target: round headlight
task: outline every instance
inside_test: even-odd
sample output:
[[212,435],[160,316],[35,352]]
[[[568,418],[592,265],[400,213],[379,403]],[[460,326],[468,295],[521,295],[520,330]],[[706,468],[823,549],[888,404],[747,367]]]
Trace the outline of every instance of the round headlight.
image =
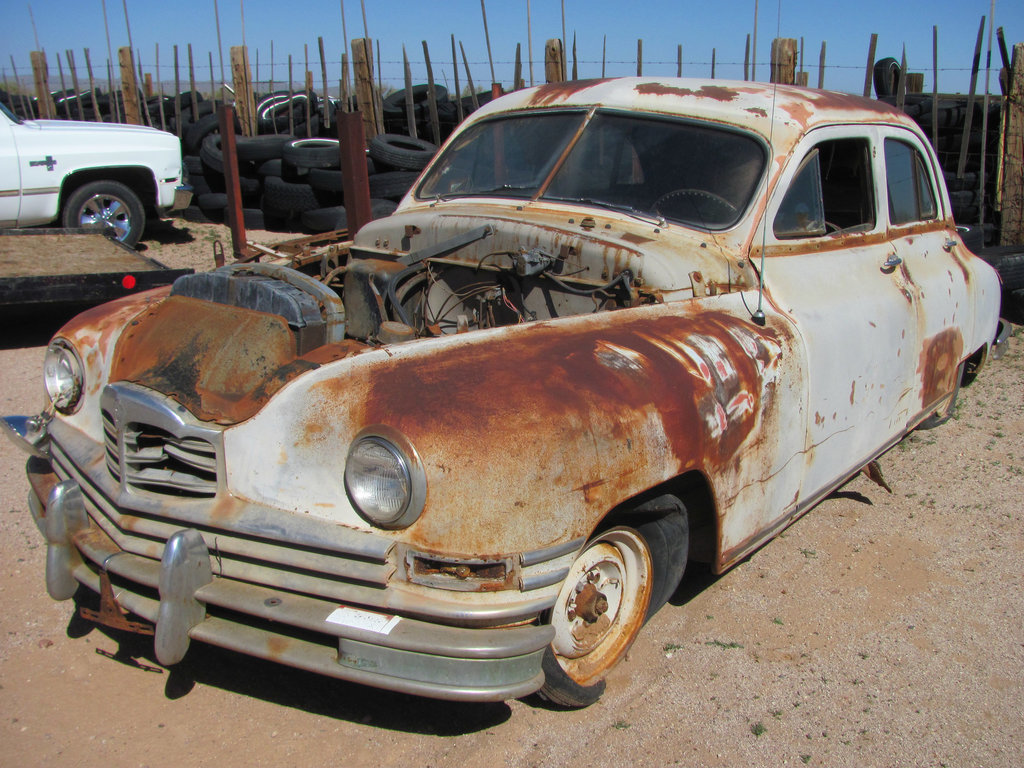
[[72,345],[64,339],[55,339],[49,343],[44,360],[44,383],[47,395],[56,409],[63,413],[72,413],[79,404],[83,390],[84,377],[82,364]]
[[378,426],[361,432],[353,442],[348,454],[344,474],[346,490],[353,505],[362,516],[376,526],[389,529],[406,527],[416,520],[423,508],[425,497],[425,477],[417,455],[402,435],[393,430]]

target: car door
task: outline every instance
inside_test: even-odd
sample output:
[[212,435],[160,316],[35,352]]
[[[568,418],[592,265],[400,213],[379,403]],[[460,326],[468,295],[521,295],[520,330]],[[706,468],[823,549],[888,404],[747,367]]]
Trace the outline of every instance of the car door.
[[966,348],[974,334],[969,288],[970,278],[966,261],[971,257],[964,249],[951,218],[941,210],[945,204],[935,183],[934,164],[917,136],[905,129],[890,127],[881,130],[882,149],[877,158],[885,175],[886,205],[882,207],[889,223],[889,239],[900,262],[898,267],[914,291],[921,345],[914,383],[919,410],[923,415],[932,412],[956,387],[959,364],[974,348]]
[[899,266],[887,233],[888,219],[880,210],[885,195],[875,160],[879,136],[871,125],[829,126],[812,131],[799,143],[768,207],[763,235],[765,255],[763,277],[769,307],[792,318],[800,330],[807,360],[804,474],[799,497],[800,505],[811,504],[901,436],[909,419],[919,410],[915,387],[919,342],[916,292]]
[[0,104],[0,227],[11,227],[16,225],[19,213],[21,196],[21,182],[17,148],[13,132],[14,123],[16,119],[4,106]]

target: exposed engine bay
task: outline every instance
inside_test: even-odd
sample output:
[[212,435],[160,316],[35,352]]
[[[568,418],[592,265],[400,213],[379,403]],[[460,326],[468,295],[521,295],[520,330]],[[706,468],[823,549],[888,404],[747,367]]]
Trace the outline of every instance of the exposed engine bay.
[[[171,293],[276,314],[287,320],[297,338],[299,353],[345,337],[382,344],[617,309],[657,301],[655,293],[643,289],[641,279],[630,266],[595,268],[593,259],[584,259],[581,248],[563,245],[556,251],[539,245],[508,247],[490,226],[481,226],[430,247],[399,254],[352,246],[340,265],[329,259],[307,264],[303,272],[274,263],[234,264],[211,272],[187,276],[176,283]],[[337,328],[339,317],[343,319],[343,332]]]

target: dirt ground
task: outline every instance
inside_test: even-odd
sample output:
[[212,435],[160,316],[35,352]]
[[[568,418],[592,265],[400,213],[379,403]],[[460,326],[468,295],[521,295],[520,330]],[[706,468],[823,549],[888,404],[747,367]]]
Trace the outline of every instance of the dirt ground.
[[[553,711],[534,697],[487,706],[438,702],[350,685],[195,644],[184,662],[169,670],[155,662],[149,641],[91,627],[74,617],[73,602],[54,603],[44,591],[45,546],[27,511],[23,455],[5,439],[0,448],[0,765],[217,766],[291,765],[400,766],[500,765],[517,766],[977,766],[1024,766],[1024,335],[1019,328],[1004,359],[987,367],[961,394],[955,418],[936,430],[912,434],[880,460],[892,494],[860,475],[743,563],[720,578],[695,567],[671,602],[648,624],[626,661],[612,673],[605,698],[586,711]],[[40,410],[43,348],[59,317],[6,319],[0,343],[0,413],[25,414]],[[230,241],[225,227],[175,222],[147,234],[147,254],[173,266],[212,267],[212,240]],[[255,233],[262,242],[282,240],[282,234]]]

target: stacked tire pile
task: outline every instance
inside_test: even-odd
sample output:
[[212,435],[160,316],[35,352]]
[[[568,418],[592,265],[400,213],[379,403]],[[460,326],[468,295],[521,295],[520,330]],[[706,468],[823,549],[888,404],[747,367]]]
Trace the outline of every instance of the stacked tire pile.
[[[408,119],[405,90],[399,90],[389,95],[383,100],[382,109],[383,122],[385,131],[394,134],[413,135]],[[443,141],[452,133],[459,123],[458,116],[459,112],[457,100],[450,98],[446,87],[434,85],[435,105],[438,117],[440,139]],[[432,136],[432,123],[428,85],[424,84],[412,87],[413,117],[416,127],[415,136]],[[461,99],[463,115],[467,115],[474,111],[473,97],[467,96]],[[490,92],[483,92],[476,95],[476,105],[482,105],[490,101],[492,97]]]
[[[340,141],[330,138],[296,138],[288,135],[271,134],[252,137],[235,136],[244,219],[247,228],[318,233],[347,228],[347,217],[344,205],[344,180],[340,165]],[[436,152],[437,147],[428,142],[394,134],[384,134],[371,140],[366,159],[373,218],[389,215]],[[210,131],[200,142],[198,155],[186,154],[185,163],[194,192],[194,205],[184,212],[187,219],[201,221],[223,221],[227,201],[220,133]]]

